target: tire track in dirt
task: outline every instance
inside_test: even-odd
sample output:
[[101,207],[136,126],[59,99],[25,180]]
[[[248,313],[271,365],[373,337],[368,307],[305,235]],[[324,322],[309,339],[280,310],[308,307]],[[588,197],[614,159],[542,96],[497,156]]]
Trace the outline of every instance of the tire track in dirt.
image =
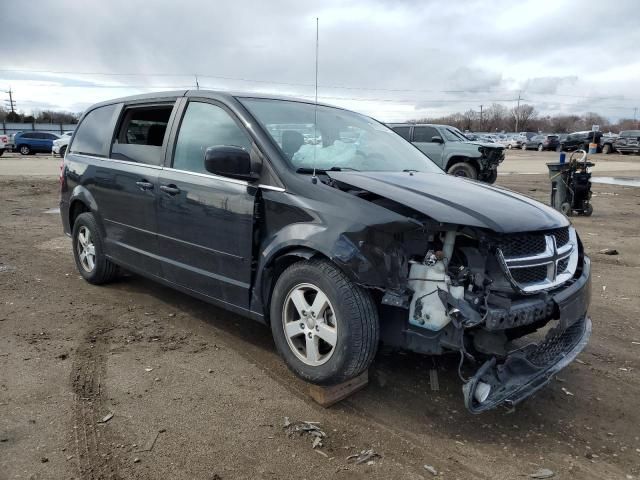
[[109,343],[107,334],[112,329],[112,325],[106,325],[102,318],[92,315],[88,324],[103,324],[87,332],[77,350],[71,373],[71,380],[74,396],[72,424],[73,432],[72,437],[75,443],[75,454],[79,478],[87,480],[119,480],[123,478],[119,473],[117,458],[113,456],[109,446],[112,435],[108,426],[99,426],[98,422],[104,413],[103,406],[104,382],[106,370],[106,353]]

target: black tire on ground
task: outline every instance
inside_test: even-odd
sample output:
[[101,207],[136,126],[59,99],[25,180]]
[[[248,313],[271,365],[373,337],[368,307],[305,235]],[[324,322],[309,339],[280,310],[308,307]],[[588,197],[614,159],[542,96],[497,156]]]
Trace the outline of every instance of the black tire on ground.
[[18,151],[19,151],[21,155],[29,155],[33,153],[28,145],[21,145],[18,147]]
[[498,174],[497,170],[492,170],[489,174],[485,179],[484,181],[487,183],[492,184],[497,180],[497,176]]
[[542,151],[544,150],[544,146],[541,144],[539,144],[537,148],[538,151]]
[[591,216],[593,212],[593,208],[591,204],[589,202],[585,207],[582,213],[585,216]]
[[6,149],[0,149],[0,156],[2,156],[4,154],[5,150]]
[[603,154],[607,154],[611,153],[611,146],[609,144],[605,144],[602,148],[602,152]]
[[450,166],[446,173],[454,176],[468,178],[473,179],[477,179],[478,173],[475,167],[469,163],[465,162],[459,162]]
[[[270,308],[270,320],[273,337],[278,350],[287,365],[296,375],[309,382],[322,385],[330,385],[340,383],[355,377],[366,370],[373,361],[379,343],[379,326],[377,309],[368,291],[350,281],[348,277],[331,263],[324,260],[309,260],[295,263],[286,269],[277,280],[272,294]],[[334,314],[329,317],[335,324],[335,344],[330,354],[320,365],[310,365],[298,356],[306,357],[307,335],[315,334],[313,323],[309,333],[301,333],[297,338],[285,333],[285,325],[300,326],[302,332],[308,324],[288,300],[293,291],[306,286],[314,287],[326,295]],[[307,306],[312,304],[317,295],[306,299]],[[306,343],[296,348],[292,339]],[[286,321],[299,316],[298,320]]]
[[59,153],[61,158],[64,158],[66,151],[67,147],[65,146],[61,147],[61,148]]
[[527,148],[526,144],[523,144],[521,147],[522,150],[525,151],[527,150]]
[[567,216],[567,217],[572,216],[573,212],[573,211],[570,204],[567,202],[560,204],[560,210],[563,214]]
[[[78,270],[84,279],[90,283],[98,285],[112,281],[117,276],[117,266],[106,258],[105,254],[103,238],[94,216],[92,213],[87,212],[79,215],[74,222],[72,237],[73,254]],[[93,250],[93,257],[92,261],[85,260],[87,252]],[[85,257],[81,256],[83,251],[85,252]],[[81,234],[84,240],[80,238]]]
[[512,149],[512,145],[510,144],[508,144],[507,147],[508,149]]

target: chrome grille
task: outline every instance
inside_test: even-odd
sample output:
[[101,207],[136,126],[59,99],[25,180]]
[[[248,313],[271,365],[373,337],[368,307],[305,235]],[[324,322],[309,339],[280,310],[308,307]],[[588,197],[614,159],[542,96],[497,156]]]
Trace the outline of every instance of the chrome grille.
[[505,274],[514,288],[526,294],[550,289],[558,286],[572,278],[577,268],[578,256],[578,245],[575,230],[570,226],[547,233],[536,233],[510,235],[499,242],[497,250],[497,255]]

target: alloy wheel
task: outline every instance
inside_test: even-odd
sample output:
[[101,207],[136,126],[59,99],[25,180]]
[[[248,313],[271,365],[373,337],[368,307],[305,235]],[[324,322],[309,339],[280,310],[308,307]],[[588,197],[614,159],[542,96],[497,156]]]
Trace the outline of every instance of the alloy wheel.
[[335,312],[326,294],[318,286],[307,283],[294,286],[285,298],[282,319],[285,336],[291,351],[304,363],[311,366],[318,366],[328,362],[336,349],[338,328]]
[[84,270],[89,273],[93,271],[95,267],[95,246],[92,239],[90,230],[85,226],[81,226],[78,232],[76,246],[81,265]]

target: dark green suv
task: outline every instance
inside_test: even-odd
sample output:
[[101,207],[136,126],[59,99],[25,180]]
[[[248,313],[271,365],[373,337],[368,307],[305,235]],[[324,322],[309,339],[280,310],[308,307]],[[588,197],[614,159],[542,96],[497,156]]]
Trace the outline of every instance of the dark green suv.
[[496,182],[498,165],[504,160],[504,146],[499,144],[471,141],[455,127],[431,124],[389,124],[390,128],[407,140],[411,142],[441,168],[451,175],[477,179],[489,183]]

